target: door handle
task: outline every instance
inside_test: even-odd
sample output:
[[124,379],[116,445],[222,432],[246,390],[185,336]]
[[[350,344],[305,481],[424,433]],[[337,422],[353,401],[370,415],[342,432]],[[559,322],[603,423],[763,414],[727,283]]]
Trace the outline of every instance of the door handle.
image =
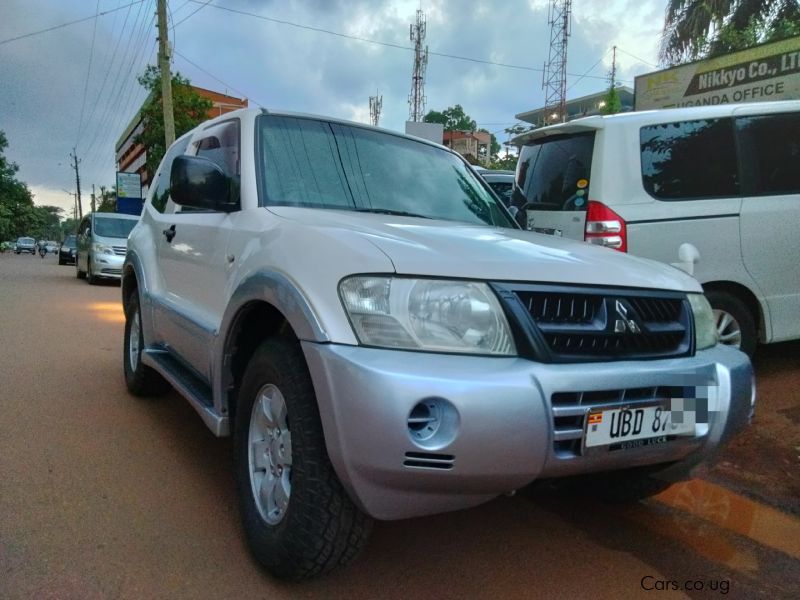
[[169,228],[162,231],[162,232],[165,237],[167,242],[170,244],[176,234],[176,229],[174,224]]

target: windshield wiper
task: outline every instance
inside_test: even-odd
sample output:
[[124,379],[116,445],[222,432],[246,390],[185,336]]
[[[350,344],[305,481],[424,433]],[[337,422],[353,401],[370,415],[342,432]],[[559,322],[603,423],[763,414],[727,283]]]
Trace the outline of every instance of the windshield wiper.
[[383,208],[356,208],[352,210],[355,210],[357,212],[364,212],[371,213],[384,214],[398,216],[415,217],[428,219],[432,219],[433,217],[415,213],[405,211]]

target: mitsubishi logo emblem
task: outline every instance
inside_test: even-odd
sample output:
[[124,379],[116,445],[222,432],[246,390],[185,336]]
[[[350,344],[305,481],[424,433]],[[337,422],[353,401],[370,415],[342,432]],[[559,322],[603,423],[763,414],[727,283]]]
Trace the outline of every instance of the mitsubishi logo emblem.
[[637,334],[641,333],[641,329],[634,319],[628,317],[628,308],[619,300],[615,300],[615,309],[618,317],[616,320],[614,329],[615,333],[622,333],[629,332],[632,334]]

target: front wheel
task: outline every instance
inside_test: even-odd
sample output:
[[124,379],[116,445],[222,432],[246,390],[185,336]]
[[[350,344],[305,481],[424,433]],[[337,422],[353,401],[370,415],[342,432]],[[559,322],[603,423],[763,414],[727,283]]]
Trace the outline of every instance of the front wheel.
[[170,389],[169,383],[157,372],[150,367],[142,363],[141,359],[144,348],[144,341],[142,333],[142,327],[141,312],[139,304],[138,294],[135,290],[127,304],[125,327],[124,332],[123,359],[124,375],[127,388],[133,394],[137,396],[161,396]]
[[237,484],[245,533],[253,554],[271,573],[280,578],[294,580],[308,579],[350,562],[365,544],[371,529],[371,520],[354,505],[343,488],[328,457],[315,395],[302,352],[297,343],[278,339],[266,340],[256,351],[245,371],[235,411],[234,440]]

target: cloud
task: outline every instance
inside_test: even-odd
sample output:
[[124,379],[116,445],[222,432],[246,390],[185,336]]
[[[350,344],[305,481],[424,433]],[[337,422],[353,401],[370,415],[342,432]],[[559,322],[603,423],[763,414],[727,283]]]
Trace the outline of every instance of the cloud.
[[[273,22],[208,6],[170,32],[176,50],[204,69],[199,70],[176,54],[172,66],[200,86],[237,95],[236,90],[269,107],[368,121],[368,97],[378,92],[383,96],[382,126],[403,131],[408,112],[413,54],[409,49],[409,26],[419,5],[418,0],[291,0],[285,1],[227,0],[223,7],[402,46],[388,47]],[[6,154],[20,165],[20,177],[39,190],[72,189],[75,183],[68,156],[77,143],[84,188],[92,183],[110,185],[114,182],[114,143],[144,99],[144,92],[134,79],[149,59],[154,60],[155,30],[152,24],[152,0],[99,18],[81,135],[77,134],[94,23],[89,21],[1,46],[0,77],[0,128],[7,132],[10,146]],[[548,55],[549,30],[546,0],[512,0],[490,3],[480,0],[425,0],[429,57],[425,89],[428,109],[440,110],[458,103],[482,126],[504,138],[503,129],[514,123],[514,114],[541,106],[544,100],[541,69]],[[631,82],[634,74],[651,68],[629,55],[654,63],[663,13],[661,1],[609,0],[576,3],[568,55],[568,72],[584,74],[605,54],[604,60],[583,78],[568,77],[569,95],[574,97],[603,90],[610,59],[609,48],[615,44],[628,53],[617,54],[621,79]],[[95,4],[75,0],[5,0],[0,40],[89,15]],[[174,2],[174,23],[186,19],[200,4]],[[514,69],[449,58],[440,53],[529,67]]]

